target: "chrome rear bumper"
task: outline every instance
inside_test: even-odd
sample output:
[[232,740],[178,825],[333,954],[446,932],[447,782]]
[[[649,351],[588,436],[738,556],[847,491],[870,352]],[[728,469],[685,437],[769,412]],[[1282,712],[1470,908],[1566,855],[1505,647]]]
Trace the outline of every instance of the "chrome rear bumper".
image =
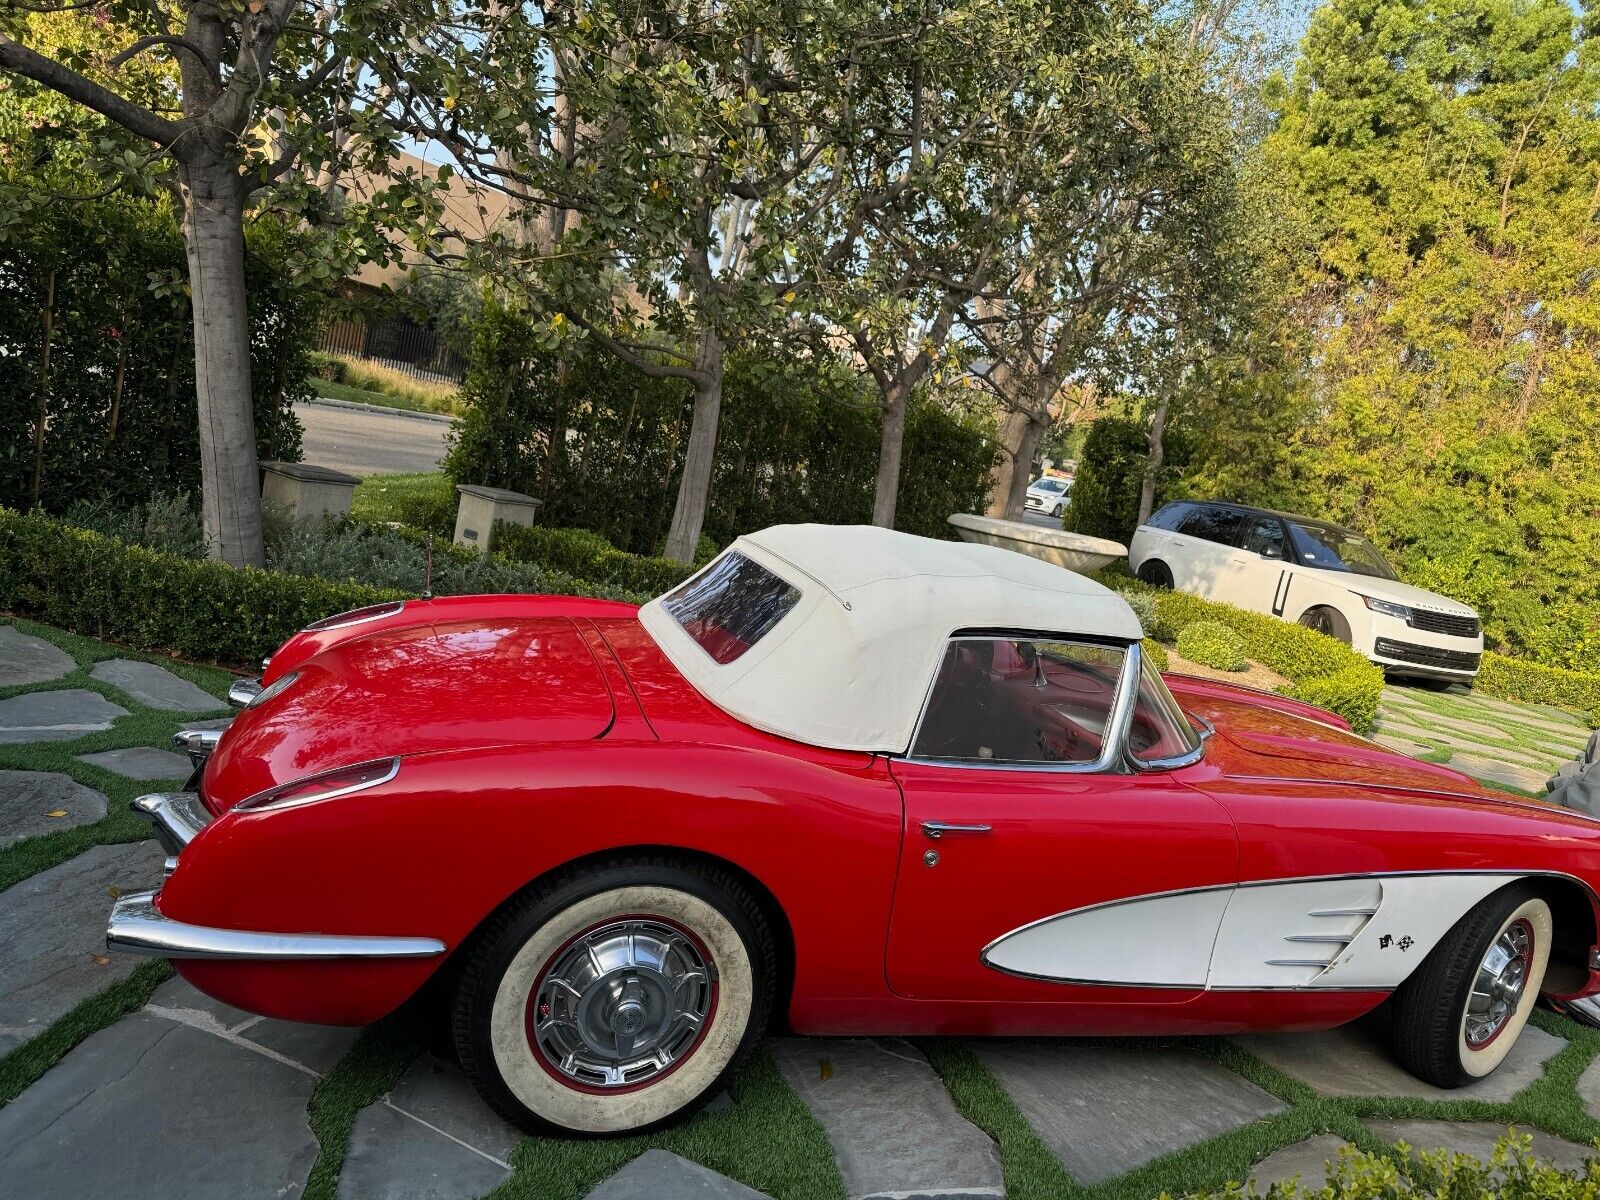
[[167,918],[154,907],[155,891],[125,895],[114,903],[105,940],[109,949],[170,958],[252,960],[320,960],[354,958],[427,958],[443,954],[446,944],[433,938],[307,934],[276,934],[193,925]]
[[[267,933],[194,925],[166,917],[155,908],[156,891],[128,894],[115,900],[107,928],[106,943],[109,949],[171,958],[269,960],[320,960],[350,958],[428,958],[444,953],[447,945],[438,939],[419,937]],[[131,808],[152,822],[158,840],[167,853],[167,874],[177,866],[177,856],[213,818],[196,792],[151,793],[133,800]]]

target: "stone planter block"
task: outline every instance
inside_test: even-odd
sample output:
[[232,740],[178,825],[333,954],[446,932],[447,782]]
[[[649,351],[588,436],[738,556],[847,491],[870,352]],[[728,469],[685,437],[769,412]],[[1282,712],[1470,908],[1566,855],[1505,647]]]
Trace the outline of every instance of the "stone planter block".
[[968,514],[953,514],[948,519],[960,538],[967,542],[996,546],[1031,556],[1075,572],[1088,573],[1126,556],[1128,548],[1120,543],[1029,523]]
[[458,484],[459,501],[454,543],[487,551],[492,548],[493,529],[496,520],[522,525],[533,525],[543,501],[522,494],[503,489],[478,485]]
[[354,487],[360,482],[357,477],[327,468],[308,464],[268,461],[260,464],[263,472],[262,502],[285,507],[297,518],[319,518],[329,516],[343,516],[349,514]]

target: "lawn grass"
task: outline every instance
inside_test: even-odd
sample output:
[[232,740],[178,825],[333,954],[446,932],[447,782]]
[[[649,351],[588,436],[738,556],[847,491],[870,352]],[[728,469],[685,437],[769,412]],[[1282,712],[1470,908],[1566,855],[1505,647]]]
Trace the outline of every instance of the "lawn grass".
[[336,1200],[340,1171],[348,1152],[351,1133],[360,1110],[379,1101],[397,1085],[404,1071],[422,1050],[422,1040],[409,1012],[405,1010],[366,1028],[340,1061],[315,1086],[307,1110],[308,1121],[318,1144],[318,1154],[307,1181],[303,1200]]
[[456,497],[454,486],[442,472],[430,472],[375,475],[364,478],[353,490],[350,516],[357,521],[376,522],[397,521],[403,524],[414,521],[417,510],[441,507],[454,508]]
[[462,410],[458,387],[450,383],[415,377],[403,371],[368,360],[333,355],[342,377],[337,382],[317,376],[311,378],[313,390],[327,398],[367,404],[457,416]]
[[373,391],[314,377],[310,381],[312,390],[322,398],[386,408],[423,412],[435,411],[418,399]]

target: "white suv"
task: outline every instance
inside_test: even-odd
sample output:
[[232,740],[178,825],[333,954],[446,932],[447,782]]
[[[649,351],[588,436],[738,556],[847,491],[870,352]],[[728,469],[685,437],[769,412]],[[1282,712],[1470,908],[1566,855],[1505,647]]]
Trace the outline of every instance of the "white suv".
[[1376,548],[1358,533],[1329,522],[1226,503],[1182,501],[1166,504],[1136,531],[1129,548],[1129,566],[1140,579],[1158,586],[1171,587],[1299,623],[1342,640],[1393,675],[1470,683],[1478,669],[1483,647],[1480,617],[1471,607],[1400,581]]
[[1025,500],[1025,510],[1043,513],[1056,517],[1061,517],[1073,480],[1057,476],[1043,476],[1032,483],[1027,490]]

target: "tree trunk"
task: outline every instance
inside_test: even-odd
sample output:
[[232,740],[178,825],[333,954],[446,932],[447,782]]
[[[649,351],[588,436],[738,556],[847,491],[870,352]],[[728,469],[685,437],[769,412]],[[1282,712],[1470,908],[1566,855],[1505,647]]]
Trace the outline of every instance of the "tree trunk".
[[695,399],[682,476],[664,552],[666,558],[681,563],[692,563],[701,533],[708,503],[719,424],[724,370],[725,344],[714,330],[706,329],[700,334],[696,351]]
[[1041,418],[1036,410],[1024,415],[1024,422],[1014,454],[1009,493],[1006,499],[1006,519],[1021,520],[1024,511],[1027,489],[1031,481],[1032,465],[1039,444],[1047,425],[1048,417]]
[[242,213],[244,188],[237,171],[220,157],[201,156],[181,166],[185,205],[184,224],[193,316],[202,485],[203,528],[210,557],[234,566],[265,565],[251,382]]
[[872,524],[886,528],[894,528],[909,394],[909,387],[895,383],[884,397],[884,405],[880,459],[876,477]]
[[1038,440],[1037,433],[1030,438],[1029,431],[1033,423],[1027,413],[1019,408],[1007,408],[1000,429],[1000,441],[1003,453],[992,474],[986,516],[1004,519],[1018,519],[1021,513],[1033,456]]
[[1164,430],[1170,398],[1166,388],[1153,414],[1147,436],[1147,457],[1142,479],[1137,519],[1136,523],[1142,525],[1147,521],[1154,507],[1155,490],[1164,459]]

